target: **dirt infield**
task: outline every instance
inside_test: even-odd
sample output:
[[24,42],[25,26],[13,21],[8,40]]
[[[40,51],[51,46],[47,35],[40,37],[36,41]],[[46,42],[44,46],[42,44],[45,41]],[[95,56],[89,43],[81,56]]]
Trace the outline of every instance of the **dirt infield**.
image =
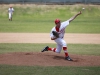
[[[0,43],[55,43],[55,42],[50,40],[50,34],[46,33],[0,33]],[[67,33],[68,34],[65,34],[64,40],[65,39],[67,43],[78,43],[81,44],[79,43],[84,44],[100,44],[100,34],[73,34],[69,33],[71,34]]]
[[[32,66],[36,65],[41,66],[100,66],[100,56],[96,56],[82,55],[74,55],[69,53],[71,58],[73,58],[74,61],[70,62],[71,61],[66,61],[64,58],[64,53],[56,54],[58,53],[50,52],[42,52],[44,53],[38,52],[31,52],[27,53],[23,52],[16,52],[18,53],[14,52],[16,53],[10,53],[0,54],[0,64],[18,65],[23,65]],[[33,33],[35,34],[31,33],[0,33],[0,43],[54,43],[54,42],[50,40],[49,34],[45,33],[42,34],[38,33],[39,34]],[[77,43],[96,44],[100,44],[100,34],[65,34],[65,39],[67,42],[68,43]]]

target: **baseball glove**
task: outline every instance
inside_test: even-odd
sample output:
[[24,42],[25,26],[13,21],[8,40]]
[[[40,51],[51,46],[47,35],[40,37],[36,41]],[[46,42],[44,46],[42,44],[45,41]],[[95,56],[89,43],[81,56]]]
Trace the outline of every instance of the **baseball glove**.
[[59,38],[59,33],[55,31],[52,31],[53,35],[57,38]]

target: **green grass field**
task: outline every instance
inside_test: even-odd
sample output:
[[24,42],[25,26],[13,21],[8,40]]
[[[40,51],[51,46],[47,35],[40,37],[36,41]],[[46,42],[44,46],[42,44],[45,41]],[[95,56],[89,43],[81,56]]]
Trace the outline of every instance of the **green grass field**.
[[20,6],[13,6],[15,10],[14,14],[13,15],[13,20],[12,22],[8,21],[8,16],[7,11],[8,7],[6,6],[2,6],[4,7],[0,8],[0,32],[24,32],[37,33],[35,32],[40,33],[49,33],[51,29],[55,24],[54,25],[54,20],[57,18],[61,19],[61,21],[63,21],[67,20],[73,16],[83,8],[81,7],[83,7],[87,8],[83,11],[82,15],[78,16],[73,22],[72,21],[66,30],[67,33],[100,33],[100,13],[99,15],[100,11],[100,6],[86,5],[79,5],[81,6],[75,5],[74,6],[68,5],[64,5],[66,6],[60,5],[48,5],[50,6],[46,5],[33,5],[25,6],[27,5],[24,5]]
[[[10,43],[1,43],[0,46],[0,54],[4,53],[15,52],[41,52],[41,49],[45,47],[47,45],[50,47],[56,47],[56,44],[51,44],[47,43],[45,44],[38,44],[24,43],[12,43],[14,44]],[[100,44],[68,44],[68,52],[72,54],[85,55],[96,55],[96,56],[100,55]]]
[[[57,18],[61,19],[61,21],[64,21],[68,19],[74,15],[83,7],[87,8],[85,9],[87,10],[83,11],[83,14],[79,16],[67,27],[66,32],[67,33],[93,33],[100,34],[100,6],[98,5],[60,5],[39,5],[15,5],[13,6],[15,10],[14,14],[13,15],[13,21],[8,21],[8,17],[7,10],[9,5],[0,5],[1,9],[0,7],[0,33],[23,33],[49,33],[51,29],[54,25],[54,20]],[[42,66],[19,66],[3,65],[4,64],[0,65],[0,75],[100,75],[100,66],[96,67],[93,66],[89,67],[85,66],[83,67],[74,67],[62,66],[64,67],[58,66],[50,66],[46,67]],[[14,43],[10,44],[11,43],[0,43],[0,54],[11,52],[33,52],[34,49],[34,52],[39,51],[47,44],[23,44],[17,43],[19,44]],[[72,54],[93,55],[100,56],[100,44],[68,44],[68,48],[70,53]],[[53,47],[56,45],[54,44],[48,44],[48,45]]]
[[51,67],[45,67],[41,66],[43,67],[37,66],[29,66],[31,67],[27,66],[12,66],[4,65],[0,65],[0,74],[3,75],[62,75],[60,74],[65,75],[99,75],[100,73],[100,67],[61,67],[57,66]]

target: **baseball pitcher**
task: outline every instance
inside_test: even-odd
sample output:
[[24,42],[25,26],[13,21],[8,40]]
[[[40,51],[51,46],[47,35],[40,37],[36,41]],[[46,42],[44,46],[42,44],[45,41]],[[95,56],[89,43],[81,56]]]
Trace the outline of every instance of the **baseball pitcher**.
[[63,49],[63,50],[65,54],[65,60],[72,61],[73,61],[69,56],[67,49],[67,44],[65,40],[64,39],[65,30],[66,28],[69,24],[71,22],[79,15],[81,14],[81,11],[79,12],[74,16],[69,19],[69,20],[62,22],[58,19],[55,20],[55,25],[51,30],[50,34],[51,40],[54,40],[56,42],[57,46],[56,48],[51,48],[48,46],[47,46],[40,52],[49,51],[54,51],[52,52],[60,53],[62,49]]

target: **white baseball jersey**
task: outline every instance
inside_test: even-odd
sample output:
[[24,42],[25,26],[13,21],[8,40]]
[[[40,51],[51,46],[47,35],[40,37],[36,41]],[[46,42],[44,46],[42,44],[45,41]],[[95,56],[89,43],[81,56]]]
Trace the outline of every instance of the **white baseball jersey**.
[[53,36],[52,31],[56,31],[59,33],[59,38],[63,38],[64,37],[65,29],[69,24],[69,20],[62,22],[60,26],[59,31],[57,31],[57,30],[56,27],[53,27],[50,33],[50,37],[54,37],[54,34]]
[[13,13],[14,11],[14,9],[13,8],[9,8],[8,11],[9,13]]

